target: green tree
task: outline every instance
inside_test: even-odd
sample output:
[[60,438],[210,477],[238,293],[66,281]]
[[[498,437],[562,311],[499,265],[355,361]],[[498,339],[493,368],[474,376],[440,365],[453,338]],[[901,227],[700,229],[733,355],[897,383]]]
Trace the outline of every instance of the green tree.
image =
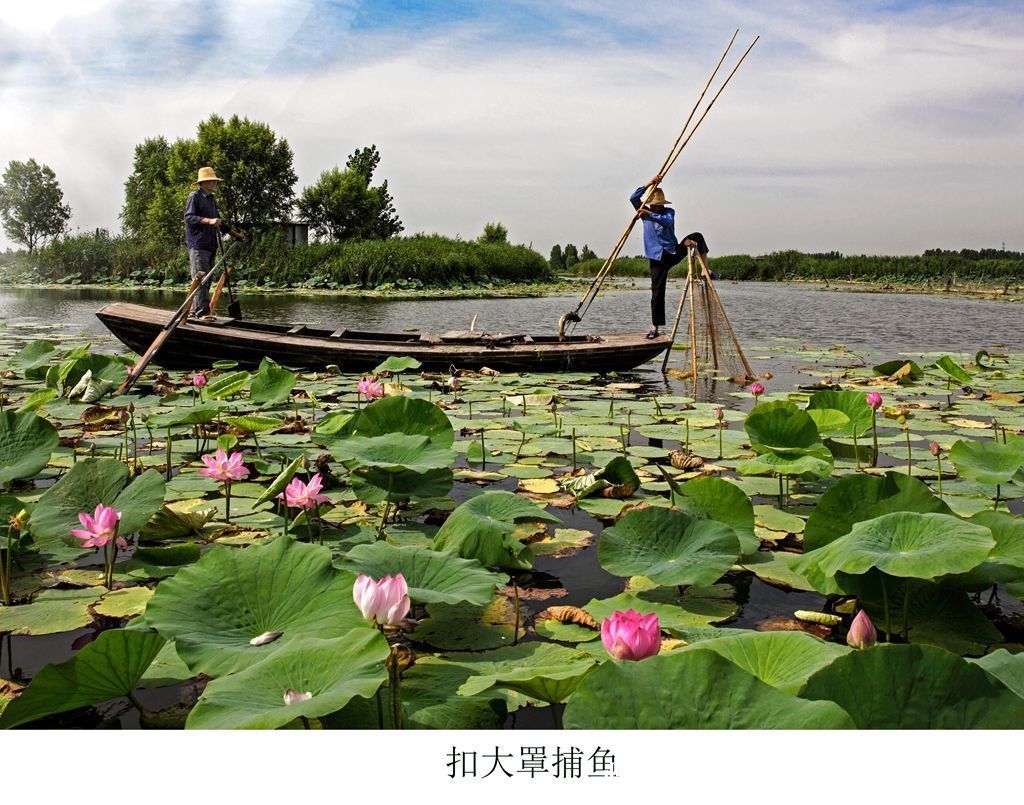
[[480,243],[501,244],[508,244],[508,231],[506,227],[499,222],[494,222],[485,224],[483,235],[478,239]]
[[569,268],[579,262],[580,258],[577,249],[574,244],[570,243],[565,246],[564,253],[564,264],[565,268]]
[[163,240],[163,230],[158,217],[153,216],[155,201],[169,186],[168,166],[172,148],[163,136],[149,138],[135,147],[132,172],[125,184],[125,200],[120,216],[124,233],[130,237]]
[[33,158],[25,162],[12,160],[5,170],[0,188],[0,215],[5,233],[13,240],[27,247],[30,254],[43,242],[64,232],[71,214],[70,207],[63,203],[63,193],[51,168],[45,165],[39,165]]
[[198,123],[196,139],[182,138],[169,145],[163,137],[149,138],[136,147],[132,173],[125,183],[125,201],[121,216],[125,233],[169,245],[181,245],[184,239],[183,211],[188,194],[197,187],[194,182],[199,167],[211,165],[222,182],[216,194],[221,215],[240,228],[258,228],[289,217],[294,197],[294,185],[297,179],[293,167],[293,154],[287,140],[279,137],[265,124],[234,115],[228,120],[213,114],[208,120]]
[[551,268],[556,271],[565,269],[565,259],[561,248],[559,244],[555,244],[551,250],[549,261]]
[[308,221],[315,234],[322,238],[339,241],[353,239],[385,239],[401,232],[404,228],[396,212],[385,180],[378,186],[371,186],[373,174],[381,158],[374,144],[358,150],[349,156],[344,171],[336,167],[322,172],[317,182],[304,189],[296,204],[300,217]]
[[591,250],[589,246],[585,244],[579,254],[579,259],[581,262],[586,260],[597,259],[596,253]]

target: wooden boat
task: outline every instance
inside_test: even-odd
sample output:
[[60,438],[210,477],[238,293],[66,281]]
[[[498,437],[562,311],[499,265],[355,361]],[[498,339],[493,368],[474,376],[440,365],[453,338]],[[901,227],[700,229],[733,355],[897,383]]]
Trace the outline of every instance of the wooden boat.
[[[334,364],[345,372],[369,372],[391,355],[410,356],[420,361],[426,370],[445,371],[452,367],[475,370],[486,367],[499,371],[556,372],[560,371],[605,372],[630,370],[648,361],[671,345],[667,335],[647,340],[642,332],[595,335],[544,336],[520,334],[494,335],[468,331],[435,335],[412,333],[376,333],[341,328],[333,330],[245,321],[233,318],[217,317],[207,320],[186,319],[170,336],[154,357],[156,363],[171,369],[204,368],[219,360],[236,360],[243,367],[256,367],[265,356],[287,367],[319,369]],[[172,311],[129,303],[111,303],[100,310],[96,315],[117,338],[134,351],[142,355],[168,321]]]

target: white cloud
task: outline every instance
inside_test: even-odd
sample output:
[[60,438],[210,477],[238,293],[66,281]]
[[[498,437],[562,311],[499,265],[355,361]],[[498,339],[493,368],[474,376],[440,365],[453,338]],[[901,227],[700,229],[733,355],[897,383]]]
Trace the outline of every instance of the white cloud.
[[[615,39],[610,30],[618,4],[586,3],[567,25],[579,39],[589,30],[606,31],[600,48],[493,41],[493,29],[484,23],[409,33],[349,34],[345,15],[330,24],[299,0],[289,5],[218,7],[218,28],[225,32],[213,72],[197,81],[179,68],[115,80],[79,54],[91,28],[78,19],[73,37],[65,21],[46,24],[46,61],[67,83],[44,87],[27,74],[38,62],[25,60],[3,70],[0,160],[35,158],[54,167],[80,227],[115,226],[134,145],[149,135],[191,136],[198,121],[215,112],[263,120],[291,143],[302,188],[357,147],[375,142],[407,232],[434,231],[474,238],[488,220],[502,220],[515,240],[530,241],[545,254],[553,242],[587,243],[601,254],[614,243],[627,219],[629,191],[656,170],[738,18],[749,18],[763,35],[665,182],[679,213],[679,228],[703,230],[716,254],[788,248],[876,253],[918,252],[925,248],[999,245],[1018,248],[1024,106],[1019,80],[1024,64],[1024,21],[1013,11],[967,15],[956,9],[931,9],[852,19],[843,5],[797,7],[768,13],[723,3],[707,6],[695,30],[692,10],[666,3],[645,16],[653,45],[645,48]],[[152,30],[155,53],[169,57],[183,48],[167,32],[168,19],[150,18],[133,23],[127,38],[138,43]],[[321,66],[290,72],[311,28],[316,28]],[[119,58],[116,45],[100,36],[98,44],[108,66]],[[730,67],[751,36],[742,31],[725,66]],[[669,48],[662,34],[679,30],[679,46]],[[626,251],[641,250],[635,235]]]

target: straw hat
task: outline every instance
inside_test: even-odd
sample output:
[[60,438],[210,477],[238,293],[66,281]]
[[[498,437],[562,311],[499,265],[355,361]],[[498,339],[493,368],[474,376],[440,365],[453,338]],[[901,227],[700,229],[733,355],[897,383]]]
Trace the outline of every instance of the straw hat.
[[206,167],[202,167],[198,170],[198,174],[196,184],[208,181],[223,181],[217,177],[213,168],[208,166]]
[[660,187],[654,189],[646,203],[650,206],[665,205],[673,203],[666,200],[664,192]]

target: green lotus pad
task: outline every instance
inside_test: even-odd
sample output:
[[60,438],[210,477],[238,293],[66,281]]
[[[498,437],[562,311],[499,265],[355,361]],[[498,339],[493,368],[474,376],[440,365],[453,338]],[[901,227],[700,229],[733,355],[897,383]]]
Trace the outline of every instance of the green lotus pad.
[[1024,700],[979,666],[940,648],[931,646],[878,644],[871,649],[851,652],[812,676],[801,694],[803,699],[834,702],[845,709],[859,729],[1016,729],[1024,722]]
[[675,510],[659,508],[649,508],[629,512],[613,526],[603,530],[598,547],[598,559],[604,569],[621,576],[644,575],[663,585],[702,585],[714,583],[736,562],[741,550],[738,538],[731,526],[713,520],[699,519]]
[[689,650],[660,655],[637,662],[607,661],[586,677],[566,707],[564,721],[566,728],[583,729],[849,729],[854,725],[842,708],[832,702],[806,702],[772,687],[713,651]]
[[36,675],[26,690],[6,708],[0,720],[0,727],[9,728],[47,716],[103,702],[129,694],[135,688],[143,674],[165,644],[164,638],[153,632],[116,629],[102,632],[96,640],[86,645],[67,661],[58,665],[47,665]]
[[[216,676],[240,671],[285,648],[292,640],[302,637],[337,638],[354,628],[370,629],[355,606],[351,593],[356,576],[333,568],[330,551],[324,547],[299,543],[283,536],[271,542],[242,549],[219,547],[160,583],[146,610],[146,622],[166,637],[175,641],[177,652],[193,671]],[[281,631],[280,638],[260,646],[252,646],[249,641],[265,633]]]
[[415,546],[397,547],[382,540],[375,543],[355,546],[336,565],[356,573],[364,573],[378,580],[386,575],[402,574],[408,586],[410,598],[415,603],[443,603],[454,604],[462,602],[480,606],[490,602],[497,588],[505,582],[504,578],[487,570],[474,560],[463,559],[451,553],[433,551],[425,547]]
[[551,703],[563,702],[575,691],[581,681],[594,667],[595,661],[592,656],[569,648],[550,643],[530,642],[478,654],[454,654],[447,657],[448,661],[469,668],[473,673],[458,690],[460,695],[476,695],[494,687],[512,689],[531,698]]
[[[376,630],[360,629],[332,639],[303,637],[290,641],[284,648],[243,670],[210,682],[186,722],[186,728],[207,729],[273,729],[284,726],[299,717],[316,718],[340,710],[355,697],[371,698],[387,678],[385,662],[390,652],[386,639]],[[312,694],[310,698],[290,704],[285,703],[285,694],[288,690]]]

